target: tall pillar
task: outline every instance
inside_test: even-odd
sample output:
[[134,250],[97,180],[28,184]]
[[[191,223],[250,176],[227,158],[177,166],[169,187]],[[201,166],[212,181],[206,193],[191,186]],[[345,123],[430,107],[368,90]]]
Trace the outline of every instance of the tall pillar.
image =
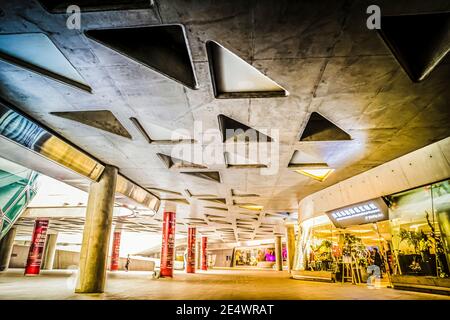
[[188,234],[187,251],[186,272],[189,273],[195,273],[196,255],[195,249],[196,245],[196,228],[194,227],[188,227]]
[[175,223],[176,215],[175,210],[167,211],[170,209],[166,207],[163,215],[162,242],[161,256],[160,267],[160,275],[163,277],[173,277],[173,263],[174,259],[175,239],[175,229],[176,221]]
[[113,240],[111,254],[111,261],[110,270],[113,271],[119,271],[120,253],[121,232],[121,229],[116,227],[114,232],[113,235]]
[[29,250],[28,258],[26,264],[25,271],[25,275],[39,275],[40,271],[44,248],[49,221],[46,219],[36,219],[35,221],[32,238]]
[[5,271],[8,269],[11,256],[13,250],[14,240],[16,233],[16,228],[11,228],[8,232],[0,241],[0,271]]
[[77,293],[103,293],[105,285],[110,236],[112,224],[114,202],[118,169],[111,166],[106,166],[98,182],[93,182],[90,187],[82,244],[80,256],[79,274],[75,291]]
[[293,268],[295,252],[295,229],[293,224],[287,224],[286,227],[286,242],[288,257],[288,270],[290,273]]
[[202,236],[201,249],[201,270],[206,271],[207,271],[208,267],[207,254],[207,237]]
[[195,265],[197,270],[200,270],[201,268],[201,240],[197,240],[196,238],[195,249]]
[[282,262],[283,264],[282,249],[281,236],[275,236],[275,248],[276,264],[275,264],[277,272],[278,271],[282,271]]
[[56,250],[57,240],[58,234],[48,234],[46,240],[44,252],[43,259],[41,266],[42,271],[43,270],[52,270],[53,268],[54,261]]

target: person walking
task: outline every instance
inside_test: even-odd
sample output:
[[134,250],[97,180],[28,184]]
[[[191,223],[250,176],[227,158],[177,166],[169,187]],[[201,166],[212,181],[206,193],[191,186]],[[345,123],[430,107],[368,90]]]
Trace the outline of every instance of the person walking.
[[129,271],[129,268],[131,261],[130,255],[128,254],[125,266],[126,273],[127,272]]

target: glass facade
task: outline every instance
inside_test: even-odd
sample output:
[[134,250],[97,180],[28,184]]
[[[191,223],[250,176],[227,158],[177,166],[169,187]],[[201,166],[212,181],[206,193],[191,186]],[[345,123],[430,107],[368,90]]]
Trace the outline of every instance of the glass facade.
[[5,235],[22,213],[29,201],[33,198],[36,193],[36,179],[38,175],[37,173],[33,171],[4,159],[0,157],[0,239]]

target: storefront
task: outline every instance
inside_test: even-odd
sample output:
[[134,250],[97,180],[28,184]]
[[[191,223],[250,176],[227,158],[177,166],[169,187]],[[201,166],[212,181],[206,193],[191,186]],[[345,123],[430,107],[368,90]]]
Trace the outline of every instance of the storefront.
[[367,280],[367,267],[372,264],[374,255],[378,252],[381,258],[382,283],[403,289],[407,288],[425,291],[437,291],[446,292],[450,287],[449,271],[450,251],[450,179],[422,187],[340,208],[302,222],[301,226],[303,231],[300,252],[299,252],[302,269],[298,274],[319,279],[328,279],[341,282],[348,281],[361,284]]
[[[274,266],[276,259],[275,252],[275,248],[273,244],[266,245],[243,247],[236,247],[234,251],[233,267],[248,267],[267,268],[271,268]],[[283,265],[287,260],[287,251],[284,243],[282,247]]]

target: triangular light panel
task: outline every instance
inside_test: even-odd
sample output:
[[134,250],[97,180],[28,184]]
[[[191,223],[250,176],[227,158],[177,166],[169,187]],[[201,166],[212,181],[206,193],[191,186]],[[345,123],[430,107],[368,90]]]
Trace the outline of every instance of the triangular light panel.
[[130,139],[132,138],[130,134],[120,122],[114,115],[111,111],[105,110],[95,110],[91,111],[82,111],[60,112],[51,112],[51,114],[60,117],[81,123],[92,127],[112,133]]
[[17,66],[59,82],[89,92],[93,91],[89,85],[88,85],[78,72],[50,39],[48,36],[42,33],[25,33],[21,34],[4,34],[0,35],[0,59]]
[[351,140],[350,135],[330,121],[320,114],[316,112],[312,112],[304,130],[300,138],[300,141],[326,141],[347,140]]
[[381,28],[379,32],[381,36],[397,60],[413,82],[419,82],[425,79],[444,58],[450,50],[450,12],[442,12],[440,13],[412,14],[393,16],[385,16],[381,18]]
[[178,82],[191,89],[198,89],[198,85],[184,28],[182,25],[174,24],[172,25],[162,25],[142,27],[137,27],[106,29],[86,30],[85,34],[94,41],[98,42],[107,47],[173,80]]
[[206,44],[209,64],[213,83],[214,93],[216,98],[251,98],[284,97],[290,94],[285,89],[238,56],[215,41],[208,41]]

